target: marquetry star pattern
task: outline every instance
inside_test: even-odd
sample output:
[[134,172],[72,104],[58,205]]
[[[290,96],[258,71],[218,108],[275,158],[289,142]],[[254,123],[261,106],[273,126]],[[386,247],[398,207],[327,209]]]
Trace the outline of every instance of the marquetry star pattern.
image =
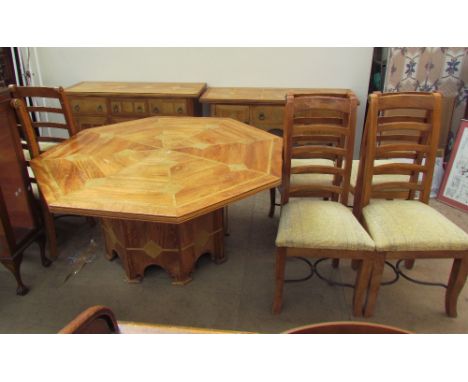
[[271,134],[231,119],[192,117],[153,117],[83,130],[69,140],[49,150],[31,162],[39,186],[51,211],[96,216],[177,223],[227,205],[231,202],[268,188],[272,188],[280,183],[282,139]]

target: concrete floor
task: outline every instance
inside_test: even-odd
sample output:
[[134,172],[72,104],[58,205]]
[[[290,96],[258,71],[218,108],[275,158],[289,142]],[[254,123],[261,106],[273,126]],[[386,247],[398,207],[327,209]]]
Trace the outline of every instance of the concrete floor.
[[[228,262],[216,266],[206,255],[200,259],[191,283],[185,286],[172,286],[168,275],[159,268],[148,268],[142,284],[129,284],[124,281],[124,272],[118,259],[110,262],[103,257],[103,243],[99,227],[90,228],[83,218],[67,218],[57,220],[60,257],[49,269],[41,267],[36,246],[32,245],[26,252],[22,267],[23,280],[31,289],[27,296],[16,296],[14,279],[5,268],[0,267],[0,333],[55,333],[87,307],[98,304],[109,306],[120,320],[161,324],[273,333],[311,323],[354,319],[351,314],[352,289],[330,286],[315,276],[305,282],[285,285],[283,313],[276,317],[270,312],[273,297],[275,252],[274,242],[279,216],[279,208],[273,220],[267,217],[269,202],[267,191],[234,204],[230,208],[231,235],[225,241]],[[375,314],[371,321],[400,327],[419,333],[468,333],[468,288],[464,288],[459,299],[459,316],[455,319],[447,317],[444,312],[444,288],[417,285],[401,279],[398,283],[381,288]],[[447,260],[420,260],[409,274],[416,278],[447,283],[451,263]],[[84,252],[92,236],[97,242],[97,258],[64,284],[65,276],[73,270],[68,258]],[[337,280],[352,282],[354,274],[347,262],[343,262],[338,270],[333,270],[328,262],[320,264],[321,273]],[[468,232],[467,214],[433,200],[431,204]],[[292,259],[287,264],[287,279],[304,276],[308,270],[302,262]],[[391,278],[391,273],[386,269],[386,279]]]

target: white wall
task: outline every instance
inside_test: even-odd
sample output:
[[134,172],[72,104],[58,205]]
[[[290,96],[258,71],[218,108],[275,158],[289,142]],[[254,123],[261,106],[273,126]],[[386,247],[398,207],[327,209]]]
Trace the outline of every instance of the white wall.
[[364,117],[372,58],[372,48],[37,48],[31,50],[31,69],[33,73],[33,83],[45,86],[68,86],[81,81],[124,81],[205,82],[210,86],[284,87],[349,88],[355,92],[361,102],[358,112],[357,135],[359,142]]

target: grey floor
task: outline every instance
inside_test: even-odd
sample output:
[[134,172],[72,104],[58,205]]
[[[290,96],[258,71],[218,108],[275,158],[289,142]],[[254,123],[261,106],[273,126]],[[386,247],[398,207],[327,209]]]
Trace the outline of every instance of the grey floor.
[[[127,284],[119,259],[109,262],[103,257],[103,243],[99,227],[90,228],[83,218],[66,218],[57,221],[60,257],[49,269],[41,267],[36,245],[26,251],[22,269],[23,280],[31,289],[27,296],[16,296],[14,279],[5,268],[0,267],[0,333],[55,333],[87,307],[98,304],[110,306],[119,320],[222,329],[275,333],[304,324],[342,320],[354,320],[351,314],[352,289],[332,286],[314,277],[302,283],[286,284],[283,311],[278,317],[271,313],[274,280],[274,242],[279,216],[279,209],[273,219],[267,217],[269,203],[268,192],[264,192],[234,204],[230,208],[231,235],[226,238],[225,245],[229,260],[223,264],[215,266],[206,255],[200,259],[191,283],[185,286],[172,286],[169,277],[160,268],[149,268],[141,284]],[[468,287],[464,288],[459,299],[459,318],[448,318],[444,312],[444,288],[415,285],[401,278],[397,284],[382,287],[374,316],[370,321],[396,326],[420,333],[468,333]],[[446,283],[451,264],[448,260],[420,260],[410,273],[413,277]],[[96,259],[65,283],[64,278],[73,270],[69,258],[87,250],[91,237],[97,241]],[[338,270],[333,270],[328,262],[320,265],[323,274],[337,280],[352,282],[354,274],[347,262],[343,262]],[[436,201],[430,201],[432,205],[468,232],[468,215]],[[308,270],[298,259],[287,262],[287,278],[303,277]],[[391,278],[391,274],[387,269],[386,278]]]

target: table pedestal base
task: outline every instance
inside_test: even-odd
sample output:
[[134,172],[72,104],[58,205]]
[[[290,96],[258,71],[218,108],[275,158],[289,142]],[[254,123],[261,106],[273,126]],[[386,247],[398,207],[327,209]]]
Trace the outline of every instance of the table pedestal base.
[[121,260],[129,282],[138,282],[142,280],[146,268],[151,265],[157,265],[163,268],[173,279],[173,285],[183,285],[191,281],[191,276],[195,263],[202,254],[210,253],[213,260],[217,263],[225,261],[224,249],[223,210],[220,209],[181,224],[169,224],[104,218],[100,219],[104,234],[107,257],[110,261],[117,255]]

